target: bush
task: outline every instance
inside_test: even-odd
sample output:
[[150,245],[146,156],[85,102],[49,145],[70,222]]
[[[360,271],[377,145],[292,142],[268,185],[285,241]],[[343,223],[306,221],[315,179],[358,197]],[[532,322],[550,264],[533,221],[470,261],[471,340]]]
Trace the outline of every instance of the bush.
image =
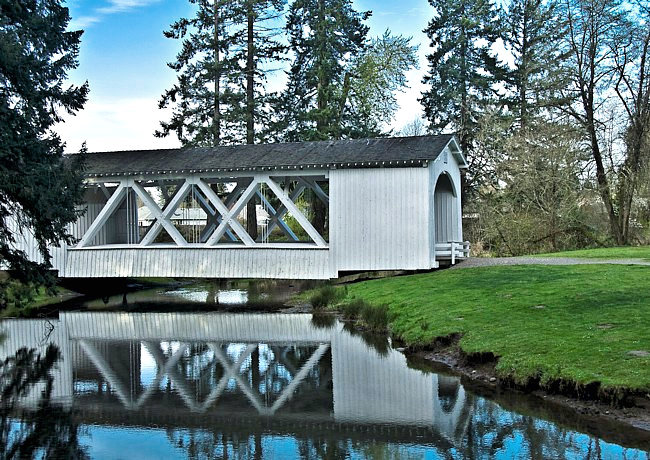
[[310,302],[314,309],[322,309],[328,306],[341,299],[345,294],[345,292],[334,287],[330,285],[326,285],[321,288],[310,298]]
[[369,304],[365,304],[361,311],[361,317],[369,328],[375,330],[384,330],[388,329],[389,319],[389,312],[388,305],[384,304],[377,306],[373,306]]
[[367,305],[365,301],[361,299],[355,299],[350,302],[342,305],[340,308],[344,318],[349,319],[354,319],[358,318],[363,308]]

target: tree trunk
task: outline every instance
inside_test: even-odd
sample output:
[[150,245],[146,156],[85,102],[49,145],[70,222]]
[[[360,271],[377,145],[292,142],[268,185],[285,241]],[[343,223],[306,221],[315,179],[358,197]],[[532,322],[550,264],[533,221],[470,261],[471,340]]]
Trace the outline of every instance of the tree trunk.
[[219,0],[214,0],[214,54],[215,68],[214,91],[214,108],[212,128],[213,128],[213,143],[215,146],[220,144],[220,67],[219,34]]
[[[254,32],[255,17],[253,0],[247,1],[247,37],[246,88],[246,138],[247,144],[254,144],[255,140],[254,123],[254,114],[255,110],[254,91],[255,64],[254,53],[255,53]],[[255,194],[247,204],[247,232],[255,241],[258,237],[258,232],[256,207],[257,200]]]
[[[317,87],[317,105],[319,114],[316,123],[317,131],[319,135],[325,135],[329,136],[329,128],[323,117],[324,110],[327,106],[328,102],[325,97],[327,91],[328,83],[325,77],[325,73],[319,69],[317,73],[319,79]],[[318,232],[322,235],[324,234],[326,215],[327,210],[315,194],[312,192],[310,203],[312,211],[312,219],[311,223]],[[319,21],[325,21],[324,6],[323,0],[318,0]],[[322,63],[317,64],[322,66]]]

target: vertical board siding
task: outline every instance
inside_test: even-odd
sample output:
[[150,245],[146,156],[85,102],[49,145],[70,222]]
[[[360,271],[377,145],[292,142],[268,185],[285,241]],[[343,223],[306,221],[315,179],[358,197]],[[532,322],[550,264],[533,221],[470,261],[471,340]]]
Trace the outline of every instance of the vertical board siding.
[[430,426],[434,419],[433,405],[434,389],[432,378],[433,374],[427,374],[407,367],[405,355],[391,350],[385,357],[366,346],[360,337],[343,333],[333,336],[332,345],[332,373],[334,385],[334,412],[336,420],[340,422],[353,422],[380,423],[390,420],[394,423]]
[[331,329],[321,329],[313,327],[310,316],[302,314],[256,314],[236,315],[181,313],[172,312],[164,313],[74,312],[61,312],[60,322],[65,324],[70,340],[86,339],[105,340],[157,340],[235,342],[254,343],[263,342],[286,343],[329,343],[333,334],[343,329],[340,324]]
[[429,169],[421,167],[412,168],[360,169],[330,170],[330,243],[335,269],[339,271],[360,270],[379,270],[424,269],[430,268],[429,253]]
[[325,249],[239,248],[230,249],[222,248],[138,248],[74,249],[69,251],[64,276],[72,278],[119,277],[193,277],[216,278],[248,278],[309,279],[329,279],[335,275],[330,271],[329,250]]

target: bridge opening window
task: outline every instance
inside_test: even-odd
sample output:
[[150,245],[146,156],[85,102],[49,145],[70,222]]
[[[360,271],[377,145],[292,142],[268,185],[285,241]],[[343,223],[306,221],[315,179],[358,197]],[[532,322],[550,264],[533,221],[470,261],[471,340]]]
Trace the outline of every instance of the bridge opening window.
[[200,178],[192,175],[182,178],[123,179],[118,182],[94,182],[86,192],[87,213],[73,233],[81,236],[78,247],[113,245],[166,246],[240,246],[245,247],[305,244],[320,247],[327,247],[329,216],[328,182],[325,176],[316,174],[276,176],[258,174],[250,176]]

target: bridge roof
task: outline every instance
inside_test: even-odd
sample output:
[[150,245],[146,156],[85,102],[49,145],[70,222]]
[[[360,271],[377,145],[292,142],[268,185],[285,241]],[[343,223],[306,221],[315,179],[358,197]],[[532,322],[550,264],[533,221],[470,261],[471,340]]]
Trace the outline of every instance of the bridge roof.
[[419,166],[438,157],[449,143],[453,141],[452,152],[464,161],[453,135],[445,135],[349,140],[291,143],[282,143],[185,148],[154,150],[140,150],[87,153],[85,176],[90,177],[159,174],[268,170],[314,169]]

